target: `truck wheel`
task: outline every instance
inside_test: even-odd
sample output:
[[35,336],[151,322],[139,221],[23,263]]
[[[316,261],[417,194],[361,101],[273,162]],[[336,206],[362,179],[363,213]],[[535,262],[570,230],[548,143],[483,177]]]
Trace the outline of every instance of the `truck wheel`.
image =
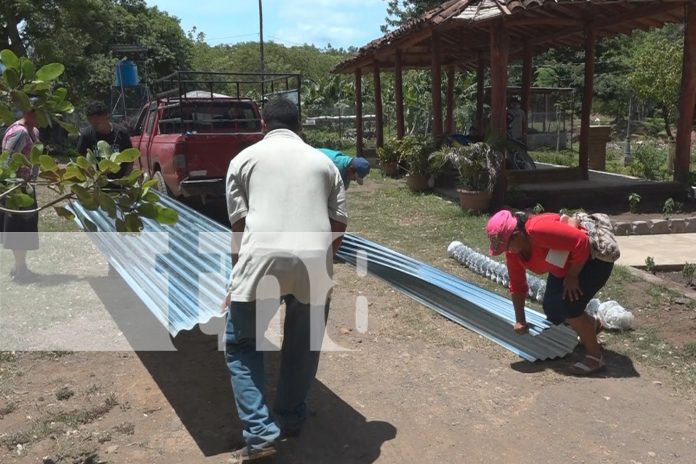
[[166,196],[171,196],[164,180],[163,176],[160,171],[155,171],[152,177],[153,179],[157,180],[157,184],[154,187],[161,195]]

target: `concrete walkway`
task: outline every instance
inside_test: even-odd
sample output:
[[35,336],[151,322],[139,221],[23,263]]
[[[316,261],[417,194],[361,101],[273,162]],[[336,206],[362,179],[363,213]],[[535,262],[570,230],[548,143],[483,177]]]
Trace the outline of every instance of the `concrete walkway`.
[[621,257],[616,264],[631,266],[645,266],[646,257],[652,257],[657,266],[673,266],[682,265],[686,262],[696,263],[696,233],[686,234],[644,235],[638,236],[617,236],[621,252]]

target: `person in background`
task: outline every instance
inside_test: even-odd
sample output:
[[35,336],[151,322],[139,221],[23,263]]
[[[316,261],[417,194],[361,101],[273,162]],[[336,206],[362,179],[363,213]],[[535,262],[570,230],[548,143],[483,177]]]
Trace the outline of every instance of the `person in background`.
[[516,319],[514,330],[520,335],[528,332],[524,309],[528,290],[526,275],[527,270],[540,274],[548,273],[547,285],[543,302],[543,310],[550,322],[554,324],[568,323],[578,334],[586,350],[585,358],[571,367],[571,373],[578,375],[590,375],[604,370],[605,366],[597,334],[603,328],[600,321],[585,312],[586,305],[607,282],[613,270],[613,263],[592,258],[589,238],[585,230],[563,220],[559,214],[547,213],[528,217],[524,215],[515,216],[510,211],[502,210],[491,217],[486,226],[486,231],[490,241],[490,254],[496,256],[505,253],[506,263],[509,275],[509,289],[512,296]]
[[[85,110],[89,125],[81,131],[76,150],[79,155],[85,155],[89,148],[98,158],[97,143],[100,141],[105,141],[111,146],[113,152],[120,152],[132,147],[129,133],[127,129],[112,122],[109,110],[107,106],[101,102],[95,101],[91,101],[87,106]],[[108,178],[117,179],[126,176],[132,169],[133,163],[122,163],[121,168],[118,173],[109,175]]]
[[368,161],[362,157],[355,157],[348,156],[339,151],[326,148],[319,148],[319,150],[327,156],[333,162],[340,172],[344,185],[347,190],[351,181],[356,181],[359,185],[363,185],[363,179],[370,173],[370,166]]
[[[0,212],[0,241],[6,249],[12,249],[15,263],[10,272],[11,279],[18,283],[30,283],[38,280],[40,276],[28,269],[26,257],[29,250],[35,250],[39,248],[38,225],[38,213],[24,215],[4,213]],[[29,158],[34,143],[39,143],[39,132],[37,126],[37,119],[35,111],[31,110],[23,113],[21,118],[8,127],[2,140],[2,152],[20,153]],[[17,177],[29,182],[37,173],[24,166],[17,173]],[[37,207],[35,188],[26,186],[21,189],[34,197],[34,204],[25,209],[33,209]]]
[[525,112],[521,107],[520,102],[517,97],[511,97],[509,100],[507,112],[507,127],[508,137],[512,140],[526,145],[526,140],[524,128],[525,120]]
[[[228,309],[225,337],[225,354],[246,446],[233,452],[230,462],[239,463],[265,458],[276,453],[276,444],[282,435],[293,436],[299,434],[307,415],[306,398],[316,375],[324,331],[316,328],[317,318],[325,324],[329,308],[329,298],[315,287],[328,271],[328,284],[332,273],[331,255],[338,250],[347,221],[345,190],[337,167],[322,154],[302,141],[298,134],[300,127],[298,107],[288,99],[278,98],[267,103],[263,110],[264,139],[242,151],[230,163],[226,180],[227,209],[233,233],[232,248],[233,269],[228,295],[223,307]],[[279,307],[281,298],[286,306],[277,393],[272,414],[266,403],[265,388],[264,353],[260,345],[268,323]],[[305,255],[314,257],[322,275],[316,276],[306,264]],[[263,281],[275,279],[274,291],[266,290]]]

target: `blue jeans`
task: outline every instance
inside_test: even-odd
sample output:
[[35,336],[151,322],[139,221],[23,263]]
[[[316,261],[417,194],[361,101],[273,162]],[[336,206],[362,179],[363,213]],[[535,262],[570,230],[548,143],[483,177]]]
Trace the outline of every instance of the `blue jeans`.
[[[257,349],[257,335],[261,338],[274,314],[266,310],[257,313],[257,302],[231,302],[225,333],[225,351],[226,361],[231,374],[231,380],[238,413],[244,427],[243,436],[251,451],[262,449],[278,439],[281,429],[299,429],[306,418],[306,398],[317,371],[321,351],[310,343],[312,313],[315,313],[314,322],[322,321],[324,327],[328,313],[329,303],[322,307],[315,307],[300,302],[291,295],[287,295],[283,297],[286,306],[283,343],[281,350],[281,360],[276,399],[272,417],[266,404],[265,389],[264,352]],[[278,307],[280,302],[258,301],[259,308]]]

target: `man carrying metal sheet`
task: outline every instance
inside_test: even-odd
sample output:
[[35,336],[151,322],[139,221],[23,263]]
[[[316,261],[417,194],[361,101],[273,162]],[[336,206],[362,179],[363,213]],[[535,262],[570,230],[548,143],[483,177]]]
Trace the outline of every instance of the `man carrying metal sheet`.
[[[307,415],[305,400],[316,374],[329,304],[333,255],[338,249],[347,221],[345,190],[338,169],[325,155],[303,142],[299,135],[299,113],[295,103],[280,98],[267,103],[263,111],[264,139],[241,152],[229,165],[226,184],[227,207],[233,232],[232,251],[233,269],[227,304],[229,310],[225,335],[226,359],[231,375],[237,410],[244,426],[243,435],[247,446],[233,452],[231,462],[246,462],[274,455],[281,435],[290,436],[298,434]],[[266,403],[263,355],[266,329],[282,300],[286,304],[280,369],[276,399],[272,415]]]

